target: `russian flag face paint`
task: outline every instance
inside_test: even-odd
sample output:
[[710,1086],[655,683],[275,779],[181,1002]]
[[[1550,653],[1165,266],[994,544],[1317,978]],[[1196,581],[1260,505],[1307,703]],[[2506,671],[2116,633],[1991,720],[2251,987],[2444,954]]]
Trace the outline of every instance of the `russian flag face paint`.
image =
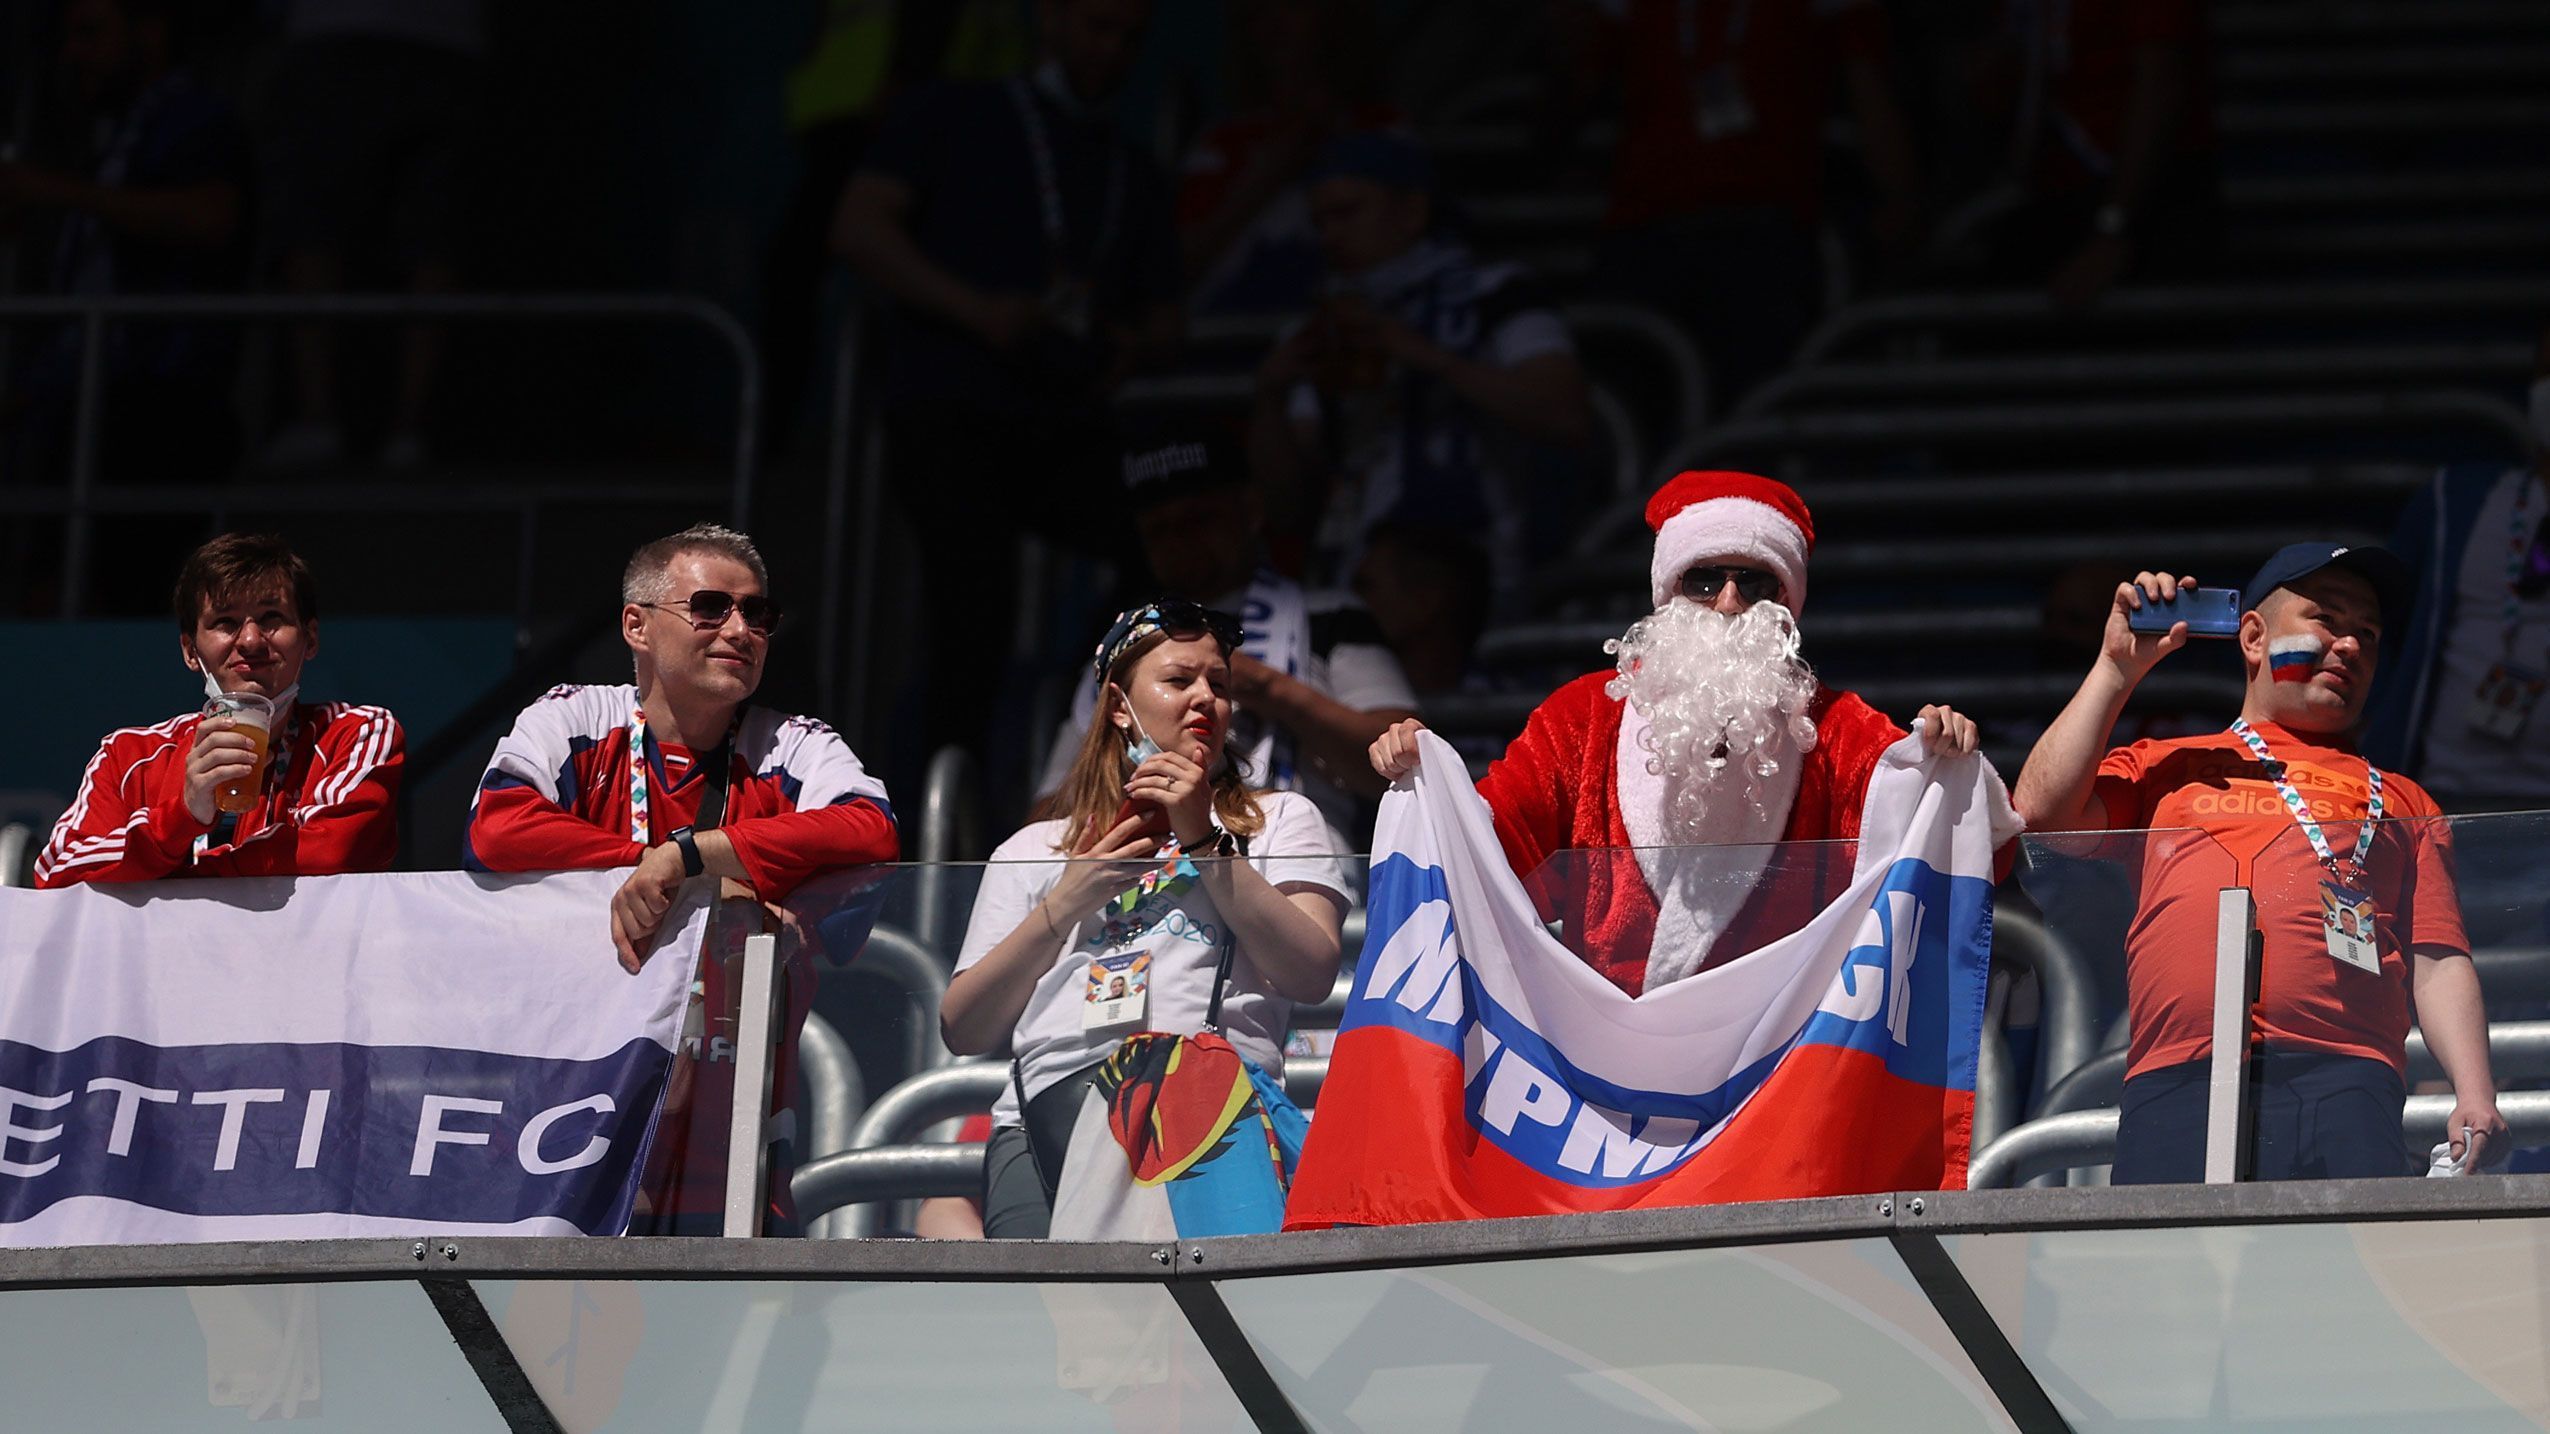
[[2271,640],[2268,645],[2268,664],[2272,680],[2278,683],[2305,682],[2318,670],[2327,648],[2318,638],[2310,635],[2295,635]]

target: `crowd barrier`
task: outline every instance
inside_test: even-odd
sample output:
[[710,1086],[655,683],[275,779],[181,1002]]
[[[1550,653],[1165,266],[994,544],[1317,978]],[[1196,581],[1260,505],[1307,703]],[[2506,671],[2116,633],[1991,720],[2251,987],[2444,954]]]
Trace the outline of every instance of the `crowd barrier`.
[[[786,985],[810,981],[790,999],[812,1011],[793,1054],[803,1097],[778,1101],[794,1110],[792,1190],[810,1234],[840,1236],[893,1232],[909,1218],[889,1202],[974,1191],[980,1154],[944,1143],[950,1122],[988,1110],[1008,1079],[1005,1058],[956,1059],[938,1037],[937,1007],[989,864],[934,861],[821,878],[792,899],[782,932],[752,941],[732,982],[738,1110],[766,1104]],[[2113,1146],[2114,1112],[2126,1063],[2127,947],[2141,908],[2163,888],[2204,909],[2204,988],[2179,991],[2177,1020],[2204,1018],[2214,1050],[2244,1050],[2257,969],[2252,932],[2318,892],[2276,886],[2312,865],[2298,830],[2284,825],[2259,850],[2236,852],[2193,830],[2027,835],[1994,903],[1993,991],[1969,1079],[1975,1098],[1972,1183],[2099,1182]],[[2491,1022],[2494,1070],[2520,1145],[2550,1144],[2550,1093],[2522,1088],[2550,1083],[2550,916],[2537,877],[2550,850],[2550,813],[2512,813],[2425,822],[2386,820],[2377,842],[2431,842],[2446,850]],[[1669,854],[1702,882],[1746,882],[1762,901],[1830,882],[1852,860],[1848,844],[1788,844],[1773,848],[1695,848]],[[1286,1084],[1314,1118],[1363,935],[1360,905],[1346,930],[1347,966],[1329,1000],[1299,1007]],[[1627,879],[1628,853],[1572,852],[1557,855],[1530,884],[1563,911],[1567,892]],[[2404,1061],[2413,1094],[2406,1126],[2421,1152],[2451,1102],[2419,1088],[2442,1073],[2422,1034],[2409,1034]],[[758,1229],[763,1146],[746,1140],[723,1151],[734,1232]],[[2221,1061],[2209,1178],[2234,1180],[2243,1063]],[[225,902],[223,883],[170,883],[192,901]],[[864,1079],[845,1032],[861,1040],[870,1075]],[[1364,857],[1350,859],[1352,883],[1361,889]],[[57,895],[19,892],[11,900],[43,903]]]

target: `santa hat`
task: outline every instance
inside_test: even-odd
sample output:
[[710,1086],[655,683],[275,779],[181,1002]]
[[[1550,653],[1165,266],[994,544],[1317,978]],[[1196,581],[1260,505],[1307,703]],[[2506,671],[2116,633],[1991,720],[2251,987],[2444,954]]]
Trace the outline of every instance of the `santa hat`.
[[1656,534],[1651,565],[1651,599],[1658,609],[1679,590],[1681,575],[1694,564],[1710,558],[1744,558],[1775,574],[1781,583],[1781,601],[1794,614],[1802,609],[1806,592],[1806,564],[1815,540],[1811,517],[1801,497],[1787,485],[1759,475],[1727,471],[1688,471],[1675,476],[1655,493],[1645,509],[1645,520]]

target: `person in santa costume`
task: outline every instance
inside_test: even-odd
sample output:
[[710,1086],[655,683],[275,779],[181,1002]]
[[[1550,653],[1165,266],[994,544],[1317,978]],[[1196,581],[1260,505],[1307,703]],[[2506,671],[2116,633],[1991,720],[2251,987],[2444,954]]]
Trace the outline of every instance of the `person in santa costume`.
[[[1632,996],[1731,959],[1797,929],[1848,882],[1854,852],[1847,846],[1773,848],[1770,843],[1848,843],[1858,838],[1866,789],[1879,754],[1907,733],[1857,696],[1823,686],[1799,655],[1798,626],[1815,532],[1807,506],[1790,486],[1750,473],[1693,471],[1675,476],[1651,498],[1644,516],[1656,535],[1650,571],[1653,611],[1607,645],[1618,665],[1571,681],[1538,705],[1521,734],[1478,783],[1509,861],[1573,951]],[[1929,748],[1947,755],[1975,750],[1975,724],[1946,706],[1929,706],[1916,719]],[[1375,770],[1394,782],[1416,766],[1418,721],[1394,723],[1370,749]]]

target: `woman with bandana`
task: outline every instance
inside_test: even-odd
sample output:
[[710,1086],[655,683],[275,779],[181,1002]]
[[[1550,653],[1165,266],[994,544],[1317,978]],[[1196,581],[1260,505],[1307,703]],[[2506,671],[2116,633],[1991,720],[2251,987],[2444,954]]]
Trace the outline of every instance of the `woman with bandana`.
[[1354,894],[1336,837],[1306,797],[1251,789],[1243,764],[1225,748],[1230,726],[1229,661],[1242,636],[1236,618],[1189,603],[1154,602],[1128,610],[1112,624],[1092,663],[1099,708],[1067,779],[1030,824],[1001,844],[986,871],[941,1011],[947,1046],[963,1056],[1010,1047],[1013,1080],[995,1108],[986,1159],[984,1227],[990,1237],[1044,1237],[1083,1092],[1124,1037],[1140,1030],[1184,1034],[1214,1029],[1261,1071],[1281,1075],[1281,1047],[1293,1004],[1325,998],[1339,969],[1341,920]]

